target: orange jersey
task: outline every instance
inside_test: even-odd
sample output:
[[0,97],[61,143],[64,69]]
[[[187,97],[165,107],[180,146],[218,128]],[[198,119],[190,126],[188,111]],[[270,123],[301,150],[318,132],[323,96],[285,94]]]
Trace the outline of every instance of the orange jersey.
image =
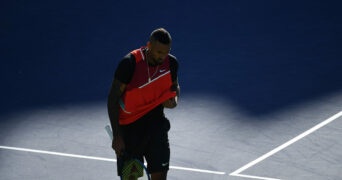
[[176,96],[176,92],[171,91],[172,82],[169,57],[167,56],[163,63],[163,64],[153,67],[149,66],[144,56],[142,49],[141,48],[135,50],[130,53],[134,55],[136,61],[135,70],[133,74],[132,79],[126,87],[126,89],[122,96],[119,103],[120,103],[119,121],[120,125],[126,125],[131,123],[137,120],[162,103],[167,100],[171,98]]

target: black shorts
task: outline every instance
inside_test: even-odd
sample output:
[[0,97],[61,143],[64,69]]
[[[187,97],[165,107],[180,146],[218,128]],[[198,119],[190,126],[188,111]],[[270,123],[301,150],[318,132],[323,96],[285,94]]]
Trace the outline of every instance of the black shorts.
[[122,127],[123,136],[125,144],[125,151],[132,156],[144,162],[144,157],[147,162],[147,168],[149,173],[168,171],[169,167],[170,155],[170,150],[168,136],[168,132],[170,129],[170,123],[168,119],[163,115],[161,116],[156,116],[144,117],[131,124],[123,126]]

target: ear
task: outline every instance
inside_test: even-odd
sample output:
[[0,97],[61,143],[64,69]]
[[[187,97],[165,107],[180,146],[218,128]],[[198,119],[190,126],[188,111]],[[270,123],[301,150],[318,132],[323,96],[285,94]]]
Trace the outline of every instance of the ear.
[[149,40],[147,43],[147,48],[150,49],[151,49],[151,42]]

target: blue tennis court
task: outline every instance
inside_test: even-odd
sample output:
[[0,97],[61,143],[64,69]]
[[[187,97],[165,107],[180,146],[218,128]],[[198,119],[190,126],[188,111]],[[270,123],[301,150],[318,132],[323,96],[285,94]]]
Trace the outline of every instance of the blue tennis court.
[[170,138],[171,150],[171,165],[167,179],[176,180],[188,179],[219,180],[227,179],[298,180],[308,179],[319,180],[334,180],[341,179],[342,144],[340,140],[342,136],[342,43],[342,15],[338,2],[315,1],[289,2],[259,1],[192,1],[118,1],[69,1],[43,2],[5,1],[1,7],[1,54],[0,149],[0,179],[12,180],[97,179],[117,179],[115,154],[104,128],[109,122],[106,106],[106,99],[116,66],[120,59],[130,51],[146,44],[150,33],[154,28],[165,27],[173,37],[172,53],[178,58],[180,64],[179,79],[181,87],[180,105],[175,109],[165,111],[171,122]]

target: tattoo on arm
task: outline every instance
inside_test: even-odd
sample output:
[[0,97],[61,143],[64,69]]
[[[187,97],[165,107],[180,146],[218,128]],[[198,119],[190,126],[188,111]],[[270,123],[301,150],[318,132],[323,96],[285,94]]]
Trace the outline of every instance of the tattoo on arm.
[[121,97],[121,96],[125,90],[126,86],[126,84],[120,82],[119,80],[115,79],[113,80],[112,86],[109,93],[108,98],[107,104],[108,112],[109,117],[113,131],[113,136],[115,137],[122,134],[121,133],[121,132],[119,124],[119,101]]

